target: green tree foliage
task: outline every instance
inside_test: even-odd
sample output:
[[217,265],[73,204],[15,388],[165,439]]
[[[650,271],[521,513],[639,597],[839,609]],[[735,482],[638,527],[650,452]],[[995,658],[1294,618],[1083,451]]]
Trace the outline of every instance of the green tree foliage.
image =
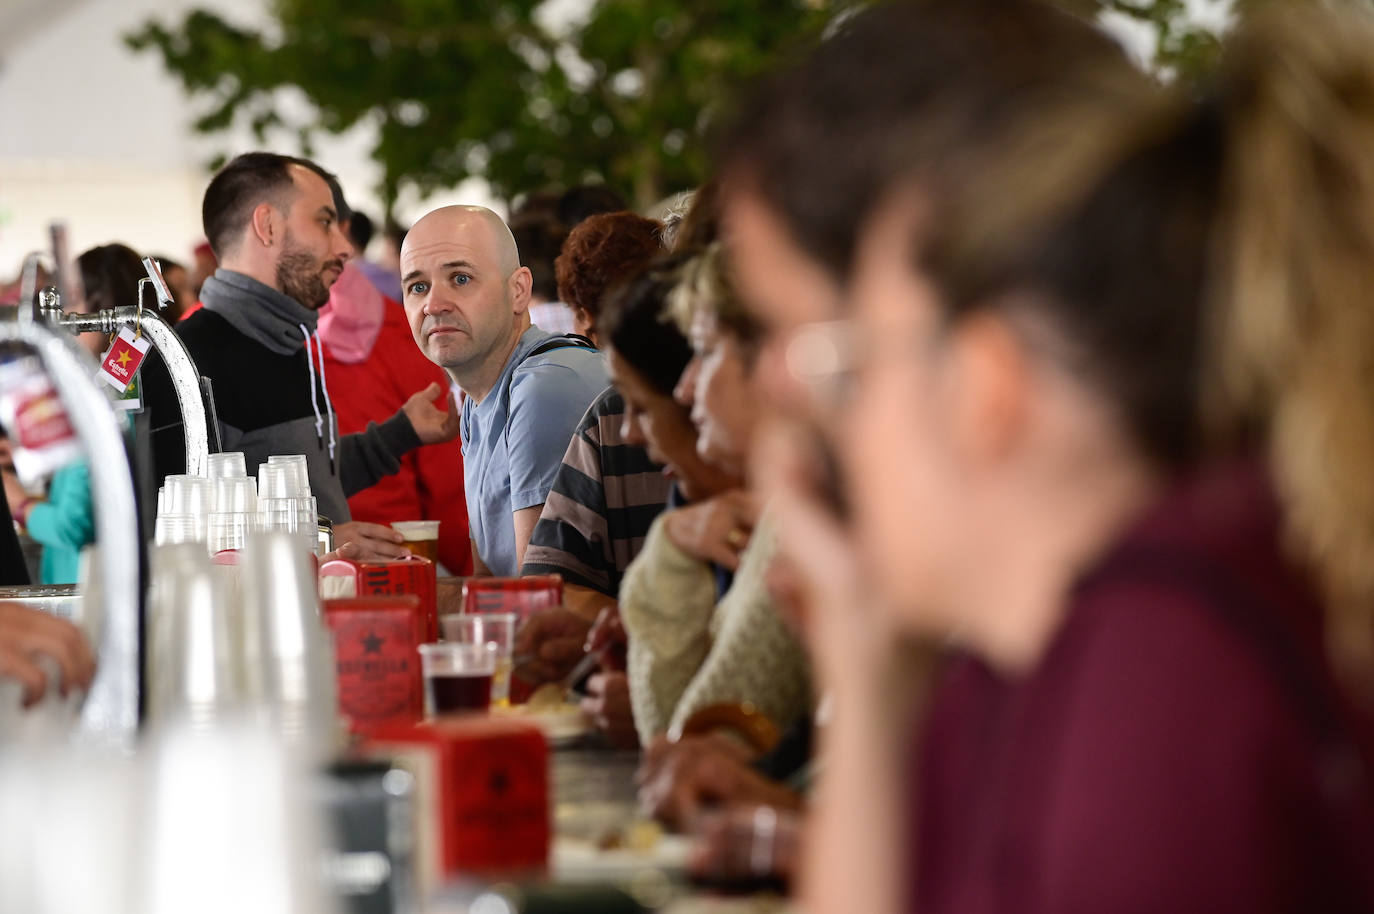
[[[135,51],[154,50],[204,108],[194,127],[205,134],[222,131],[238,119],[251,125],[261,142],[274,130],[295,129],[307,154],[317,131],[340,133],[362,122],[378,125],[373,157],[383,167],[381,193],[389,213],[404,182],[424,194],[479,175],[500,195],[602,179],[644,205],[702,180],[706,156],[701,137],[733,89],[763,70],[787,47],[816,34],[836,10],[822,0],[706,0],[597,0],[584,19],[561,29],[540,13],[541,0],[273,0],[271,33],[236,26],[205,10],[191,11],[179,24],[149,21],[125,40]],[[279,109],[280,91],[295,87],[318,112],[305,124],[287,124]]]
[[[1149,61],[1156,72],[1171,79],[1196,80],[1211,71],[1219,56],[1223,36],[1216,34],[1197,22],[1190,14],[1186,0],[1059,0],[1060,4],[1079,14],[1090,17],[1111,13],[1148,26],[1156,38],[1153,60]],[[1233,10],[1238,13],[1265,0],[1232,0]]]
[[[1148,26],[1156,38],[1153,58],[1149,63],[1154,71],[1164,79],[1195,83],[1210,74],[1220,58],[1225,37],[1197,20],[1187,0],[1056,0],[1063,6],[1085,16],[1096,17],[1109,13]],[[1262,7],[1277,3],[1323,3],[1370,8],[1372,0],[1227,0],[1225,6],[1232,22],[1241,20]]]
[[[839,13],[869,0],[587,0],[587,16],[559,28],[544,15],[545,0],[270,0],[272,28],[262,31],[237,27],[208,11],[193,11],[177,24],[149,21],[125,40],[136,51],[154,50],[204,108],[194,127],[212,135],[238,120],[250,124],[261,142],[283,128],[297,131],[303,152],[319,132],[341,133],[362,122],[377,125],[373,157],[382,167],[381,193],[389,216],[403,184],[426,194],[475,176],[487,179],[497,196],[603,179],[645,207],[670,192],[698,184],[705,175],[707,129],[739,86],[774,64],[787,49],[812,41]],[[1223,39],[1194,20],[1187,0],[1056,0],[1061,6],[1091,19],[1107,13],[1149,26],[1157,38],[1152,66],[1165,79],[1195,80],[1212,70]],[[279,110],[281,90],[297,89],[314,107],[308,122],[288,125]],[[1270,2],[1319,2],[1324,0],[1231,0],[1234,17]]]

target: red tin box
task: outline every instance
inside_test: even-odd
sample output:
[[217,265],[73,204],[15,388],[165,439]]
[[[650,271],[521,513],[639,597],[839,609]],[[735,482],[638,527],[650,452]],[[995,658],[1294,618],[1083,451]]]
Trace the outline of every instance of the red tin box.
[[[495,613],[514,613],[521,625],[534,613],[543,609],[561,605],[563,597],[563,580],[560,575],[552,574],[512,578],[490,577],[472,577],[463,582],[462,611],[466,614]],[[517,704],[525,702],[533,692],[535,686],[518,675],[513,675],[510,686],[510,700]]]
[[522,624],[534,611],[562,604],[563,595],[563,579],[558,574],[511,578],[489,577],[472,577],[463,582],[463,613],[515,613]]
[[323,601],[324,621],[334,636],[339,705],[355,733],[368,733],[388,724],[413,724],[424,716],[424,696],[419,645],[428,640],[427,621],[419,598],[411,593],[385,596],[333,599]]
[[439,637],[436,597],[437,577],[434,563],[422,557],[410,555],[405,558],[376,562],[335,559],[322,563],[319,570],[319,586],[322,599],[413,594],[419,597],[426,621],[426,641],[437,641]]
[[362,748],[367,756],[385,758],[410,771],[416,781],[416,858],[420,893],[427,894],[446,881],[466,874],[494,878],[536,874],[546,868],[550,845],[548,746],[539,728],[527,722],[473,715],[426,722],[411,726],[386,726],[373,733]]

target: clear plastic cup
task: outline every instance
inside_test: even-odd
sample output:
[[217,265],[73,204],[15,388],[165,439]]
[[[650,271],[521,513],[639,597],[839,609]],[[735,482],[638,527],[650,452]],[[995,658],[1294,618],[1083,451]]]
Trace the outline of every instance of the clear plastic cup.
[[433,562],[438,562],[438,538],[440,522],[436,521],[420,520],[422,521],[403,521],[393,522],[390,526],[404,537],[404,541],[401,545],[412,553],[428,559]]
[[240,559],[242,603],[239,619],[249,694],[263,697],[273,708],[282,731],[290,738],[303,738],[321,748],[333,737],[337,718],[337,696],[332,642],[322,622],[314,558],[300,547],[299,539],[276,532],[260,532],[249,537]]
[[155,519],[155,544],[160,546],[187,543],[206,543],[206,517],[186,514],[164,514]]
[[485,713],[489,708],[492,695],[492,683],[496,665],[496,649],[490,644],[462,644],[450,642],[420,645],[426,696],[426,714],[432,718],[460,714]]
[[518,624],[518,616],[513,613],[493,613],[476,615],[450,615],[440,619],[444,641],[460,644],[488,645],[495,651],[495,663],[491,691],[491,702],[498,707],[509,707],[509,692],[514,640]]
[[230,624],[231,612],[224,589],[212,573],[212,566],[204,551],[191,543],[157,548],[152,557],[153,584],[149,597],[148,622],[150,641],[148,677],[150,688],[149,715],[161,721],[179,717],[195,726],[213,725],[219,713],[243,701],[241,645],[234,639]]
[[316,511],[316,501],[314,497],[278,497],[274,498],[258,498],[258,527],[263,531],[275,531],[292,534],[308,552],[315,553],[318,539],[318,521]]
[[203,477],[186,475],[170,475],[165,478],[164,485],[165,493],[163,503],[164,513],[168,515],[193,515],[203,517],[210,513],[212,494],[211,481]]
[[208,455],[207,477],[213,479],[227,477],[247,477],[247,472],[244,452],[223,452]]
[[257,509],[257,491],[256,482],[253,478],[245,476],[227,476],[212,479],[214,489],[213,510],[216,514],[239,513],[255,514]]
[[305,455],[273,455],[268,457],[268,465],[288,467],[293,488],[292,495],[299,497],[308,497],[312,495],[309,478],[307,461]]
[[285,498],[291,498],[295,496],[294,471],[283,465],[271,464],[259,464],[257,493],[259,498],[263,500]]
[[256,514],[238,512],[210,514],[207,527],[207,542],[208,552],[212,555],[228,550],[242,550],[249,536],[258,530],[259,525]]

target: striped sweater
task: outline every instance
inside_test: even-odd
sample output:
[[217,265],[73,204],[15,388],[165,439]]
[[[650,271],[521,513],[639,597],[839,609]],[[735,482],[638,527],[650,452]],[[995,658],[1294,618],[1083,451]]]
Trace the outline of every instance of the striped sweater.
[[558,573],[567,581],[616,598],[625,569],[642,548],[653,520],[665,509],[671,483],[642,447],[625,444],[620,434],[626,405],[614,388],[607,388],[589,407],[570,442],[526,552],[522,575]]

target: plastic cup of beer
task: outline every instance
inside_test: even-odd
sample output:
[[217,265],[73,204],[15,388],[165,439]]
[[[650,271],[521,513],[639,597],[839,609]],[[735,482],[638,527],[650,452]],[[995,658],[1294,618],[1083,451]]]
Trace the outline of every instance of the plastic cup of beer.
[[444,641],[462,644],[486,644],[495,650],[495,666],[492,684],[491,701],[496,707],[509,707],[510,678],[513,664],[512,658],[515,635],[518,625],[518,616],[513,613],[490,613],[484,614],[452,615],[440,619]]
[[484,713],[489,709],[496,662],[496,652],[494,646],[487,644],[460,644],[452,641],[419,645],[425,688],[426,714],[431,718],[460,714]]
[[391,523],[391,527],[404,537],[403,547],[414,554],[428,559],[433,562],[438,563],[438,549],[439,521],[404,521]]

